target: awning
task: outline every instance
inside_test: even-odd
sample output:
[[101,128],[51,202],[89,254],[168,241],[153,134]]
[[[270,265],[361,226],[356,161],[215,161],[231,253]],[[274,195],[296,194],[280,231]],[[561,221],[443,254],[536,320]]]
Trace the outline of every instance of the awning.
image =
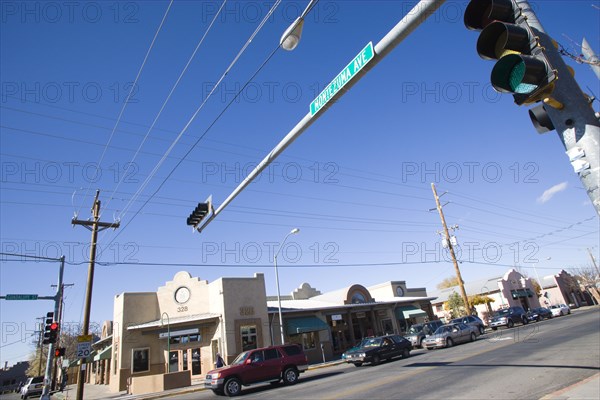
[[111,345],[100,351],[95,355],[93,359],[94,361],[98,361],[107,359],[111,359],[112,353],[112,345]]
[[423,317],[427,316],[427,313],[421,309],[411,305],[407,305],[409,306],[404,306],[398,307],[395,309],[396,317],[399,319],[406,319],[416,317]]
[[286,332],[290,335],[323,330],[328,330],[329,328],[328,324],[320,319],[314,316],[310,316],[308,317],[304,317],[292,318],[285,320]]

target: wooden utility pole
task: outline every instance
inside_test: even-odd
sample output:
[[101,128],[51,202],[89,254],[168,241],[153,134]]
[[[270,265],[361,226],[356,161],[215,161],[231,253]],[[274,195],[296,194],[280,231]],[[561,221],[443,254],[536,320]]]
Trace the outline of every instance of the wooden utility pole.
[[[78,220],[75,216],[72,220],[72,225],[81,225],[90,230],[92,234],[88,272],[85,303],[84,315],[82,331],[82,335],[86,336],[89,335],[89,325],[91,306],[91,302],[93,283],[96,254],[97,236],[98,232],[105,229],[110,228],[116,229],[120,226],[119,222],[112,223],[100,222],[100,209],[101,203],[99,199],[99,190],[97,190],[96,195],[92,209],[93,220]],[[84,363],[80,359],[77,385],[77,400],[83,400],[84,384],[86,370],[83,367]]]
[[470,305],[464,286],[464,282],[462,278],[456,257],[450,238],[449,232],[437,192],[434,183],[431,183],[431,185],[434,196],[436,202],[436,206],[442,222],[443,230],[448,246],[449,250],[454,266],[461,294],[465,308],[468,314],[472,313]]

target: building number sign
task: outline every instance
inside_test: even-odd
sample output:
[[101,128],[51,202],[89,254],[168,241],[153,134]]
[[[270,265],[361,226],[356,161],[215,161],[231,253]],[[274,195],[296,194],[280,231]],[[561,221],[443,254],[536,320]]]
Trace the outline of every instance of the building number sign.
[[246,316],[247,315],[254,315],[254,310],[252,306],[242,306],[244,307],[240,307],[240,315]]

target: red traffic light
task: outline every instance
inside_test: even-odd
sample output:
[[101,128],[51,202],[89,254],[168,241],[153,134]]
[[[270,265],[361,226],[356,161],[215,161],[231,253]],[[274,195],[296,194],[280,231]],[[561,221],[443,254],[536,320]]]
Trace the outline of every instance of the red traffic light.
[[60,325],[56,322],[52,322],[54,323],[50,324],[50,330],[53,331],[57,331],[59,326]]

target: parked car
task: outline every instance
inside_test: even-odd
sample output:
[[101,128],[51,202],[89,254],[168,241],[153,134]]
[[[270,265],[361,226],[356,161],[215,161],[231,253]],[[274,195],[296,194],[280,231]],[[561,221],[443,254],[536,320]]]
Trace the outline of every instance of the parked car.
[[405,336],[405,338],[411,342],[413,348],[422,347],[422,342],[425,337],[434,333],[438,328],[445,324],[440,320],[433,320],[435,321],[430,321],[423,324],[416,324],[411,326]]
[[508,328],[512,328],[516,324],[527,324],[528,322],[525,311],[522,307],[518,306],[514,306],[499,310],[498,310],[494,316],[491,319],[489,324],[492,330],[497,330],[498,327],[506,326]]
[[213,390],[215,394],[220,395],[235,396],[240,394],[242,387],[257,383],[268,382],[275,384],[283,380],[284,384],[291,385],[296,383],[300,374],[308,369],[308,360],[301,346],[296,343],[255,349],[246,351],[238,355],[230,365],[208,372],[205,379],[205,387]]
[[550,319],[553,317],[552,312],[548,309],[544,307],[540,307],[538,308],[534,308],[528,311],[526,314],[528,321],[533,322],[538,322],[544,319]]
[[347,353],[346,362],[352,363],[359,368],[364,363],[370,363],[377,366],[382,360],[388,360],[400,356],[403,358],[409,357],[412,346],[408,340],[399,335],[388,335],[386,336],[374,337],[366,340],[361,348]]
[[468,315],[470,316],[466,316],[458,318],[453,319],[449,322],[454,323],[461,323],[461,322],[467,325],[472,326],[476,328],[479,335],[480,334],[481,335],[485,333],[485,325],[483,321],[478,317],[473,315]]
[[32,377],[28,378],[24,385],[21,388],[20,395],[21,399],[26,399],[31,396],[38,395],[42,395],[44,376],[38,376],[36,377]]
[[434,334],[428,337],[423,340],[423,345],[427,350],[431,350],[435,348],[451,347],[455,344],[457,344],[476,340],[478,330],[476,327],[467,325],[463,323],[451,323],[442,326],[437,329]]
[[551,305],[549,308],[552,313],[553,316],[561,316],[566,315],[571,313],[571,309],[565,304],[561,304],[557,305]]

